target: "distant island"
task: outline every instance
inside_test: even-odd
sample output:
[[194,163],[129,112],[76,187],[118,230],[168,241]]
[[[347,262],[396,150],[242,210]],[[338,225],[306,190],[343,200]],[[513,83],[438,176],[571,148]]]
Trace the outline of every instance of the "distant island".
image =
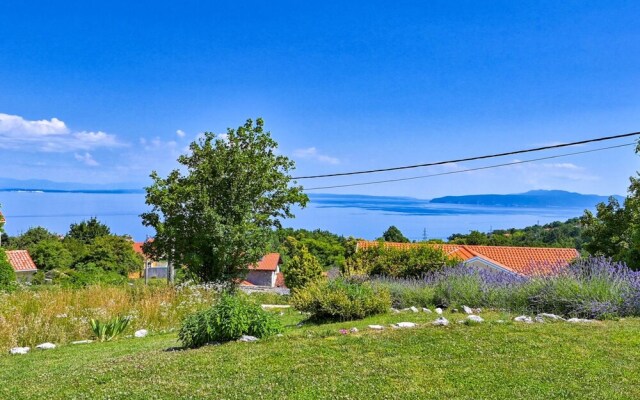
[[[533,208],[552,207],[581,207],[592,208],[596,204],[602,202],[607,202],[609,197],[605,196],[578,193],[559,190],[534,190],[519,194],[487,194],[456,196],[448,196],[431,199],[429,203],[444,204],[479,205],[484,206],[515,207],[529,207]],[[621,202],[625,199],[621,196],[612,196]]]

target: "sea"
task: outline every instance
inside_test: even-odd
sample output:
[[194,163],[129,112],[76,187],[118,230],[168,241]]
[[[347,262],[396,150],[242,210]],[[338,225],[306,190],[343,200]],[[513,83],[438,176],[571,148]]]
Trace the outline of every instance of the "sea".
[[[378,238],[390,225],[396,225],[410,240],[444,239],[455,233],[467,233],[472,230],[487,232],[494,229],[522,228],[527,226],[565,220],[583,215],[584,208],[569,207],[565,208],[552,207],[538,208],[444,204],[431,203],[427,200],[407,197],[329,194],[311,194],[307,208],[294,210],[295,218],[282,221],[285,227],[326,230],[340,235],[368,239]],[[108,225],[113,233],[129,235],[139,242],[154,234],[153,229],[142,226],[140,214],[151,209],[145,203],[145,194],[141,191],[72,191],[17,190],[0,192],[0,210],[6,218],[5,231],[10,235],[17,235],[31,227],[42,226],[53,232],[65,234],[71,224],[93,217]]]

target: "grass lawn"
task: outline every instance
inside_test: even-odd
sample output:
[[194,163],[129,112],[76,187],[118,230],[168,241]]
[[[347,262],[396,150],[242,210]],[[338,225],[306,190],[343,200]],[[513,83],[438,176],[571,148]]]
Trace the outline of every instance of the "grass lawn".
[[[23,356],[0,355],[0,398],[13,399],[101,398],[124,399],[185,398],[240,399],[388,398],[489,399],[640,399],[640,319],[599,322],[591,325],[562,323],[529,324],[511,323],[499,324],[494,320],[505,317],[494,313],[483,313],[488,322],[472,326],[454,324],[448,327],[434,327],[427,323],[435,319],[435,315],[406,313],[373,317],[363,321],[295,327],[301,316],[290,310],[283,318],[288,327],[284,337],[276,337],[253,343],[231,343],[181,351],[165,351],[179,345],[174,334],[152,336],[142,339],[122,339],[114,342],[62,346],[52,351],[35,351]],[[374,323],[385,324],[410,320],[424,325],[412,329],[369,331],[365,326]],[[361,330],[357,334],[341,335],[337,330],[356,326]],[[464,318],[462,314],[447,315],[451,322]]]

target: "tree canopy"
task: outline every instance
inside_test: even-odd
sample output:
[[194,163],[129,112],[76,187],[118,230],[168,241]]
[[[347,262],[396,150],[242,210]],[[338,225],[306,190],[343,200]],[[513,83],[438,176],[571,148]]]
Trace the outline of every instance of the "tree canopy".
[[78,240],[86,244],[90,243],[97,238],[103,236],[107,236],[111,234],[110,228],[106,225],[98,221],[96,217],[93,217],[88,220],[77,223],[71,224],[66,237],[72,239]]
[[292,185],[290,173],[294,168],[294,162],[283,155],[276,154],[277,143],[265,129],[263,119],[258,119],[254,122],[250,119],[237,129],[228,129],[224,137],[207,132],[197,141],[191,143],[188,154],[177,158],[184,170],[174,170],[165,178],[160,177],[154,170],[151,175],[153,184],[146,188],[146,202],[153,209],[141,215],[144,226],[154,227],[157,232],[153,241],[145,244],[145,252],[159,258],[169,258],[173,264],[184,266],[189,274],[204,281],[218,281],[231,282],[245,274],[247,266],[258,261],[266,253],[272,227],[280,227],[280,219],[293,217],[292,210],[293,205],[305,206],[308,200],[301,187]]
[[406,243],[410,242],[410,240],[404,236],[400,230],[395,226],[390,226],[383,234],[382,239],[387,242],[393,242]]

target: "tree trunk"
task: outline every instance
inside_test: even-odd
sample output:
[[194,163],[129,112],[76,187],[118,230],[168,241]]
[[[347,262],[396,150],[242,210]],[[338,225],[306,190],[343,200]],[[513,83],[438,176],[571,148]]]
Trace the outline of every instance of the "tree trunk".
[[173,285],[175,280],[173,262],[172,264],[172,259],[171,255],[168,256],[167,271],[167,281],[169,285]]

